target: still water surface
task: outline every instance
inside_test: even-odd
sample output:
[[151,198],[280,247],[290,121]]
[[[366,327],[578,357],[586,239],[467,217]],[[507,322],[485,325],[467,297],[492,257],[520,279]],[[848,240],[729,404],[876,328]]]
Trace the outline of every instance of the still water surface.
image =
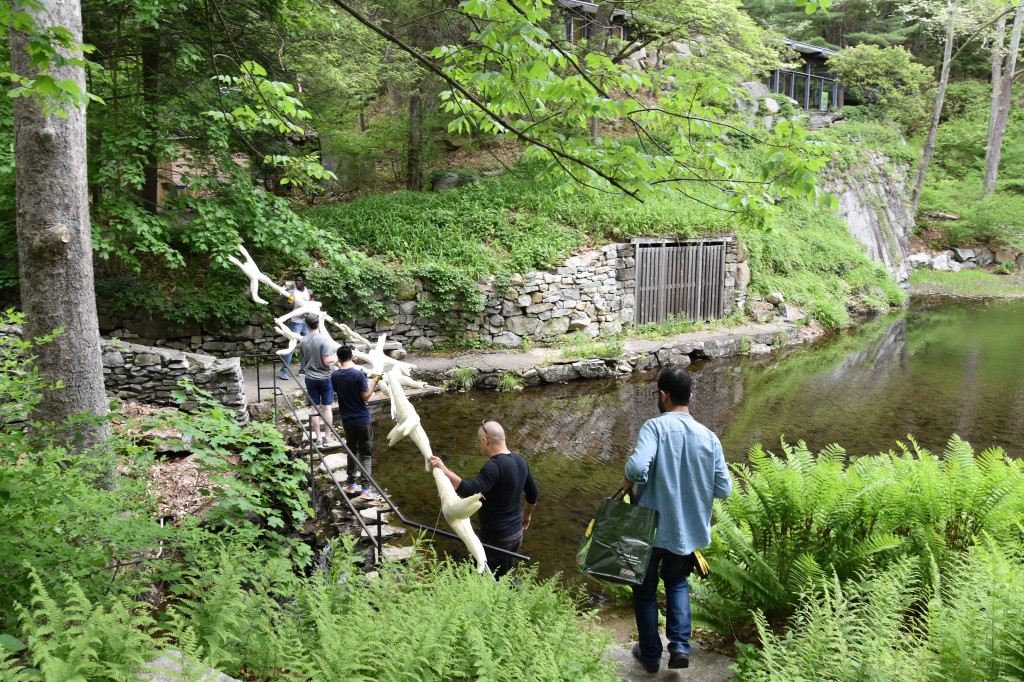
[[[1014,457],[1024,456],[1024,301],[957,301],[921,299],[901,315],[873,322],[857,330],[805,347],[787,349],[774,355],[694,363],[693,415],[720,435],[728,461],[742,462],[754,443],[778,454],[780,438],[792,443],[803,439],[814,451],[837,442],[853,457],[893,449],[911,433],[921,446],[939,453],[954,432],[974,444],[977,450],[999,445]],[[581,532],[603,498],[615,490],[642,423],[657,414],[653,373],[618,381],[595,381],[534,388],[507,394],[478,391],[427,398],[415,402],[435,452],[458,474],[470,479],[484,463],[474,436],[482,418],[498,419],[505,426],[510,447],[528,458],[542,494],[522,551],[532,556],[543,577],[561,571],[568,577],[575,576],[574,557]],[[389,448],[385,438],[392,425],[388,414],[375,414],[375,476],[408,518],[445,528],[432,479],[424,473],[421,457],[408,440]],[[458,554],[458,544],[438,539],[438,548]]]

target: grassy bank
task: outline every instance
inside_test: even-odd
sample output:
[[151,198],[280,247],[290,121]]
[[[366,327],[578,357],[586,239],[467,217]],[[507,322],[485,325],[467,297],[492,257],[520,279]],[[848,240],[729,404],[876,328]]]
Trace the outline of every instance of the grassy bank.
[[927,270],[917,270],[911,274],[910,283],[914,293],[970,297],[1011,298],[1024,297],[1024,277],[997,275],[978,270],[964,270],[958,273]]
[[881,266],[869,260],[841,220],[828,210],[792,200],[781,205],[773,230],[732,225],[729,214],[707,207],[720,199],[712,189],[696,188],[694,197],[654,195],[642,203],[582,189],[569,194],[561,193],[552,185],[510,173],[443,194],[403,192],[317,207],[304,214],[309,221],[346,245],[388,263],[399,279],[431,267],[461,281],[464,289],[471,280],[488,275],[502,276],[550,267],[580,249],[635,237],[670,234],[688,237],[737,233],[749,256],[752,272],[751,291],[760,295],[780,290],[788,301],[803,307],[829,329],[849,325],[851,311],[879,311],[902,301],[902,295]]

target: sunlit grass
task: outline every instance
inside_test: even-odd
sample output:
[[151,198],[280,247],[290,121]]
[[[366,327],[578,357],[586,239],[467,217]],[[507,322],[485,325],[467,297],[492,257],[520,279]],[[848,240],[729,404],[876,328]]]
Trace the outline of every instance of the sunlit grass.
[[593,339],[578,333],[567,337],[561,350],[562,358],[616,358],[622,355],[625,348],[622,339],[618,336],[613,336],[601,339]]
[[964,296],[1001,297],[1024,297],[1024,278],[1017,276],[997,275],[978,270],[964,270],[956,273],[930,270],[917,270],[910,276],[910,283],[912,287],[932,292]]

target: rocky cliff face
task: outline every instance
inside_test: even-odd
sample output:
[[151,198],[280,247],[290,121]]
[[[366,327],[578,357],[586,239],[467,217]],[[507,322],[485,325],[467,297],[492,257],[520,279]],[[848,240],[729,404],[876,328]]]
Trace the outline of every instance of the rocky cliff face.
[[842,168],[831,168],[823,177],[823,188],[837,197],[839,202],[839,214],[846,222],[855,238],[866,246],[868,256],[884,264],[897,282],[906,287],[910,271],[906,260],[910,253],[910,236],[914,224],[910,201],[911,180],[908,166],[895,164],[882,154],[868,153],[864,159]]

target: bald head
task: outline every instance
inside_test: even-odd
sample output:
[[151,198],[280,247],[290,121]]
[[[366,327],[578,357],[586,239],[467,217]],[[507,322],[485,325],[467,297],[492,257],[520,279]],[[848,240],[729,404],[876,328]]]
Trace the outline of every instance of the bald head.
[[487,456],[491,456],[502,453],[507,451],[505,440],[505,432],[501,424],[493,420],[484,420],[481,424],[478,430],[478,439],[481,449]]

